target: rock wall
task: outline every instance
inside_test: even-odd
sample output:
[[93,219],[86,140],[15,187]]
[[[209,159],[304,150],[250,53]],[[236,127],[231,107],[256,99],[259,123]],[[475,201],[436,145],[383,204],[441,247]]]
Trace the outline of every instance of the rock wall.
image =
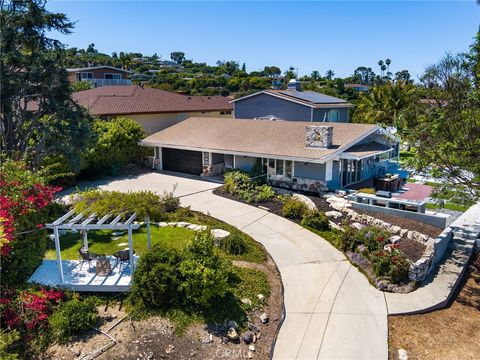
[[322,148],[324,149],[328,148],[332,145],[333,137],[333,126],[307,126],[305,130],[306,132],[306,147]]
[[209,165],[203,165],[203,170],[202,175],[205,176],[216,176],[221,174],[224,173],[225,169],[225,167],[223,163],[219,164]]
[[325,181],[304,178],[298,177],[293,177],[290,181],[282,180],[274,180],[270,179],[268,182],[273,186],[299,191],[309,192],[314,193],[321,194],[328,191],[328,188]]

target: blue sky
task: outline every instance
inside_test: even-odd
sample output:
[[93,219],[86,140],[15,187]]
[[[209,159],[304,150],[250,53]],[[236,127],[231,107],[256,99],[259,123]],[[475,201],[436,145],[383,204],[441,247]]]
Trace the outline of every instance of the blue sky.
[[266,65],[275,65],[284,70],[290,66],[298,68],[301,76],[317,69],[323,74],[329,69],[333,69],[338,76],[349,76],[357,66],[370,66],[378,73],[378,59],[392,59],[391,72],[407,69],[415,76],[420,75],[426,66],[435,62],[447,52],[457,52],[467,50],[480,23],[480,7],[473,1],[358,1],[354,2],[338,1],[279,2],[273,1],[258,2],[250,1],[237,2],[229,1],[197,2],[133,1],[49,1],[46,8],[52,11],[66,13],[70,19],[77,22],[73,34],[68,36],[54,35],[69,46],[85,48],[92,42],[100,52],[126,51],[139,52],[149,55],[155,53],[166,59],[172,51],[185,51],[187,59],[214,64],[218,60],[233,60],[246,63],[248,71],[261,69]]

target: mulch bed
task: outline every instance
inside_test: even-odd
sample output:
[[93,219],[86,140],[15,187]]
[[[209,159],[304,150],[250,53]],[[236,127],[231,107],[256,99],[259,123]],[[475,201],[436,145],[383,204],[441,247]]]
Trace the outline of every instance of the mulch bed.
[[423,255],[426,248],[426,246],[415,240],[411,240],[407,238],[404,237],[399,243],[399,250],[403,252],[406,256],[409,259],[414,262],[415,262],[420,259]]

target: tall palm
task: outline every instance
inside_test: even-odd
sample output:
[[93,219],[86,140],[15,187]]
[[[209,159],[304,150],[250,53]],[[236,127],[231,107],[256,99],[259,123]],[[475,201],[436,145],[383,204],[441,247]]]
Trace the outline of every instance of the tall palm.
[[328,80],[332,80],[335,74],[333,70],[328,70],[326,73],[326,77]]
[[388,57],[385,61],[385,63],[387,67],[387,72],[389,72],[389,66],[391,63],[391,61]]
[[313,81],[317,81],[319,79],[320,75],[318,71],[316,70],[314,70],[313,72],[312,70],[311,77]]
[[384,64],[383,60],[379,60],[378,63],[379,66],[382,72],[381,73],[382,77],[383,75],[383,71],[382,66],[383,68]]

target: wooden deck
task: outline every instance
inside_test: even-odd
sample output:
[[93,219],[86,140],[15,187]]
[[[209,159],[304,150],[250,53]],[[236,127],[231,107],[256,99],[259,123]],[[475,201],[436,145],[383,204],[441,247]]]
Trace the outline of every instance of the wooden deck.
[[[88,263],[75,260],[62,260],[64,276],[64,281],[62,284],[57,265],[57,260],[43,260],[42,264],[38,267],[28,281],[32,283],[36,283],[49,286],[59,287],[80,292],[126,292],[130,290],[132,278],[129,264],[119,264],[113,268],[111,274],[107,276],[96,275],[94,261],[92,261],[92,265],[90,269]],[[114,266],[116,261],[114,258],[110,257],[111,264]],[[138,261],[138,257],[136,257],[135,261]]]

